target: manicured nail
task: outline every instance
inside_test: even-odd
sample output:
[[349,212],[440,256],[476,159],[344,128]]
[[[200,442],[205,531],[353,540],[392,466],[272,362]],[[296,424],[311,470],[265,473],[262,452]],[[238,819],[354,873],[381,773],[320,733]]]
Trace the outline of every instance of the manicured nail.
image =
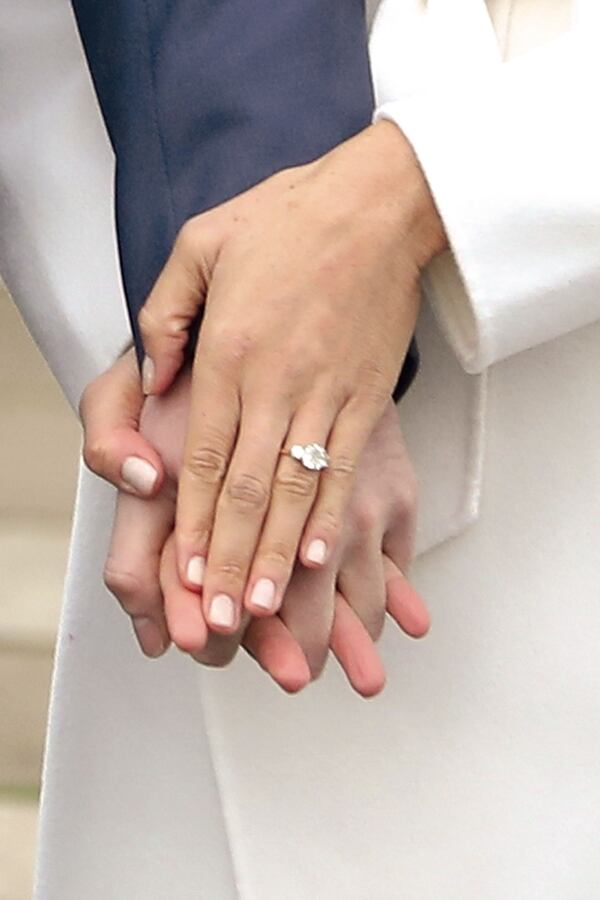
[[198,587],[202,587],[205,565],[205,561],[203,557],[197,556],[193,556],[188,563],[186,573],[189,582]]
[[154,621],[146,617],[137,617],[132,620],[135,632],[143,652],[149,657],[156,658],[162,655],[166,649],[162,633]]
[[327,555],[327,546],[324,540],[320,539],[315,539],[309,543],[306,555],[306,559],[311,562],[317,564],[322,564],[325,562]]
[[141,458],[134,456],[130,456],[125,459],[121,469],[121,475],[124,481],[137,492],[143,495],[150,495],[152,492],[158,477],[158,472],[149,462]]
[[250,601],[252,605],[265,610],[271,610],[275,607],[276,590],[276,586],[273,581],[267,578],[260,578],[255,584],[251,594]]
[[209,621],[214,625],[228,628],[233,626],[235,621],[235,606],[233,600],[225,594],[217,594],[213,599],[210,607],[209,616]]
[[155,367],[151,358],[145,355],[142,365],[142,384],[144,393],[148,394],[152,391],[155,373]]

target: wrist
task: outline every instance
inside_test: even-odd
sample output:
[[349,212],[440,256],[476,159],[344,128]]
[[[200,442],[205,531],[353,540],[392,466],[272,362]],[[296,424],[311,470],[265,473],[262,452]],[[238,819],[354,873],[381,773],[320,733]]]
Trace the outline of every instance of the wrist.
[[410,247],[414,261],[421,271],[431,259],[447,247],[447,239],[444,227],[426,178],[411,144],[397,125],[389,120],[381,120],[363,132],[364,139],[369,142],[375,177],[381,180],[382,189],[386,191],[390,202],[397,207],[399,224]]
[[381,223],[392,234],[417,270],[422,270],[431,259],[447,247],[445,230],[423,171],[410,143],[396,124],[387,120],[380,120],[305,168],[307,176],[328,178],[339,205],[348,203],[350,212],[338,208],[341,215],[372,216],[374,223]]

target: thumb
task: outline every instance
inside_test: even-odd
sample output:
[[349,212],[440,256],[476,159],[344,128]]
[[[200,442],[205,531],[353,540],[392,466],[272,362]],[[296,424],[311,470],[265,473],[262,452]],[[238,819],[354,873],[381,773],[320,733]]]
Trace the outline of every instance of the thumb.
[[189,329],[206,297],[210,275],[208,256],[211,241],[203,217],[199,216],[188,221],[181,229],[174,245],[172,252],[139,314],[138,320],[146,355],[143,364],[143,389],[146,394],[162,394],[170,387],[184,360],[184,351],[189,339]]
[[151,445],[138,431],[139,419],[145,399],[142,390],[133,350],[122,357],[108,370],[92,382],[85,390],[80,403],[79,409],[84,431],[83,458],[89,469],[121,490],[142,497],[149,497],[158,493],[164,480],[164,467],[160,456]]

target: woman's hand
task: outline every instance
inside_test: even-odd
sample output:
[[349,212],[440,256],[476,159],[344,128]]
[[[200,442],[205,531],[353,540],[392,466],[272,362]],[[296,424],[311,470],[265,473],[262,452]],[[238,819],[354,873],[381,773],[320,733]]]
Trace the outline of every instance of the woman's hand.
[[[414,329],[418,308],[418,278],[421,267],[443,246],[443,231],[427,187],[411,149],[396,126],[383,121],[310,165],[282,172],[246,194],[186,223],[139,319],[146,347],[145,388],[158,394],[167,388],[181,363],[188,329],[202,301],[207,305],[195,359],[191,413],[178,496],[176,537],[180,575],[189,589],[202,588],[208,625],[223,634],[237,630],[243,605],[255,615],[273,614],[280,606],[298,553],[305,567],[325,566],[335,555],[361,452],[385,409]],[[320,473],[309,470],[283,450],[313,442],[326,446],[331,464]]]

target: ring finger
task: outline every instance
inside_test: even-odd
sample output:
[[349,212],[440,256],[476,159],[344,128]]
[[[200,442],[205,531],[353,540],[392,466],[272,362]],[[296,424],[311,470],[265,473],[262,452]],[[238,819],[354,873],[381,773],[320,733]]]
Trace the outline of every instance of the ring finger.
[[[274,614],[280,606],[294,567],[301,538],[319,487],[319,469],[310,467],[318,465],[319,452],[307,449],[300,459],[290,453],[293,447],[300,456],[300,451],[308,442],[319,447],[325,447],[335,414],[331,407],[316,409],[307,407],[298,411],[291,425],[279,458],[274,478],[270,504],[252,564],[245,595],[245,607],[254,615]],[[307,552],[317,563],[324,564],[326,560],[322,545],[318,542]]]

